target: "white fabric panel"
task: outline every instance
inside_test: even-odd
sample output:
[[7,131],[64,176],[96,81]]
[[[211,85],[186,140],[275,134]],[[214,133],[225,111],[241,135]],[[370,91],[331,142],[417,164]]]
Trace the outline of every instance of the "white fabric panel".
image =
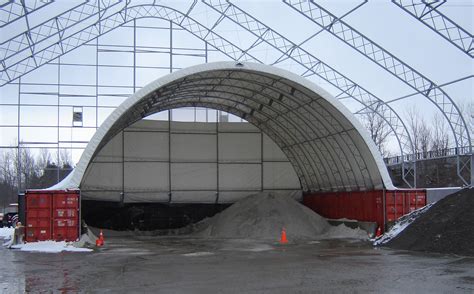
[[253,125],[249,123],[245,123],[227,122],[221,122],[218,124],[219,132],[261,132],[258,128]]
[[81,199],[86,200],[90,200],[109,201],[116,202],[120,201],[121,197],[121,191],[93,191],[81,190]]
[[168,192],[169,194],[168,190],[163,192],[126,192],[124,198],[124,203],[143,202],[168,202],[169,197]]
[[150,131],[148,130],[157,131],[163,131],[167,132],[168,130],[168,121],[160,121],[152,120],[142,119],[125,128],[126,131]]
[[156,162],[125,162],[125,192],[141,192],[145,191],[149,192],[154,191],[160,191],[169,190],[169,182],[168,163]]
[[168,160],[168,148],[169,150],[168,141],[168,133],[146,132],[125,132],[125,160],[143,161],[152,160]]
[[267,135],[263,135],[263,160],[266,161],[288,161],[287,157],[286,156],[276,144]]
[[247,134],[237,133],[219,133],[219,162],[224,162],[229,161],[236,162],[261,162],[261,136],[258,132],[257,134],[251,133]]
[[102,162],[107,161],[113,162],[122,161],[122,136],[123,132],[121,132],[115,136],[100,150],[98,154],[95,158],[94,161],[98,161]]
[[241,199],[254,194],[262,192],[259,190],[254,190],[252,191],[228,191],[220,192],[219,195],[219,203],[233,203]]
[[217,161],[217,157],[216,134],[171,134],[171,159],[173,162],[180,161],[190,162],[197,161]]
[[99,189],[104,190],[116,190],[121,189],[122,185],[122,163],[91,163],[86,173],[84,182],[81,188],[85,190],[95,190]]
[[215,190],[217,187],[217,165],[212,163],[175,163],[171,165],[172,186],[172,190],[204,189]]
[[293,168],[289,162],[264,162],[263,167],[263,181],[264,189],[300,189],[300,183],[298,178]]
[[223,190],[231,190],[254,189],[258,190],[261,189],[261,164],[219,164],[219,188]]
[[172,203],[215,203],[216,199],[216,192],[214,191],[173,191],[172,194]]
[[215,123],[204,123],[184,122],[172,122],[171,125],[171,130],[172,132],[193,133],[216,133],[216,131],[217,127]]

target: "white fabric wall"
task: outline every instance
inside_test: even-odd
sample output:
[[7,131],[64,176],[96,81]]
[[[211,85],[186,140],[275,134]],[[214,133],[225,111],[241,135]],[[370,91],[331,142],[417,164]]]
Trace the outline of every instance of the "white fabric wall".
[[292,167],[280,149],[266,136],[261,134],[257,128],[247,123],[204,123],[172,122],[170,134],[168,123],[163,121],[142,120],[127,128],[112,139],[99,152],[87,170],[81,188],[83,198],[96,200],[134,202],[166,202],[170,200],[175,203],[229,203],[262,190],[289,191],[300,191],[300,183]]

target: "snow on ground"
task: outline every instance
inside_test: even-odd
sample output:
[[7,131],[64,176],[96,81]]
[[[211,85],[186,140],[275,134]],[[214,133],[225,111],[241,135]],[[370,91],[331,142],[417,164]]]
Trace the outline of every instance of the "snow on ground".
[[215,254],[211,252],[202,251],[204,252],[195,252],[183,254],[183,256],[191,257],[200,256],[207,256]]
[[22,251],[37,252],[58,253],[63,251],[74,252],[89,252],[93,251],[92,249],[75,247],[68,243],[64,241],[40,241],[38,242],[34,242],[16,245],[11,246],[12,249],[19,249]]
[[83,235],[80,242],[76,242],[76,247],[71,244],[64,241],[46,241],[34,242],[22,244],[14,245],[10,246],[12,242],[12,238],[14,233],[14,228],[0,228],[0,239],[4,239],[3,246],[8,247],[12,249],[18,249],[22,251],[36,252],[40,252],[57,253],[64,251],[73,252],[90,252],[94,250],[87,248],[79,248],[87,244],[94,244],[88,239],[83,239],[90,236],[86,235]]
[[416,219],[430,208],[434,203],[431,203],[423,207],[413,211],[397,220],[393,227],[387,232],[375,240],[373,244],[376,246],[385,244],[394,238],[410,225]]
[[0,238],[7,239],[11,239],[11,236],[12,238],[14,232],[14,228],[10,228],[2,227],[4,228],[0,228]]

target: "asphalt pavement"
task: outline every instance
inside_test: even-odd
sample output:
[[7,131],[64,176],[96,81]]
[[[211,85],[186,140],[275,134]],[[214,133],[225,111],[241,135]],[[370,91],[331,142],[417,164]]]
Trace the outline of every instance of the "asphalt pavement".
[[90,253],[30,253],[0,248],[0,293],[35,293],[39,292],[86,293],[362,293],[474,293],[474,258],[383,249],[375,249],[367,242],[356,241],[327,240],[285,245],[251,240],[206,240],[181,237],[106,237],[106,246]]

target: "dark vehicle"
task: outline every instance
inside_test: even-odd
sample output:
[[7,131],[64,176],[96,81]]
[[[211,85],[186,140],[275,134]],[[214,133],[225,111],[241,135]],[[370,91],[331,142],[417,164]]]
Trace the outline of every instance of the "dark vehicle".
[[11,213],[6,213],[3,218],[3,226],[6,227],[15,227],[17,222],[18,222],[18,213],[14,212],[9,212]]
[[4,209],[3,222],[3,226],[6,227],[14,227],[18,221],[18,204],[16,203],[11,203],[9,206]]
[[2,228],[4,226],[3,223],[4,214],[2,213],[0,213],[0,228]]

